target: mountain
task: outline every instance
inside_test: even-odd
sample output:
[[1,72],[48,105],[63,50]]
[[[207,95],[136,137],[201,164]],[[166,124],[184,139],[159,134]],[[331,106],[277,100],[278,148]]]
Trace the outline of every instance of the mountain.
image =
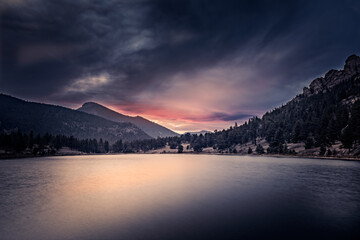
[[32,131],[36,134],[42,134],[49,133],[54,135],[59,134],[76,137],[82,139],[88,138],[105,139],[112,143],[120,139],[124,141],[129,141],[147,139],[152,138],[143,131],[131,123],[123,123],[115,122],[93,115],[63,107],[41,103],[29,102],[0,93],[0,132],[18,130],[25,133]]
[[180,135],[162,126],[139,116],[133,117],[124,115],[110,109],[104,106],[94,102],[88,102],[81,105],[83,106],[76,110],[84,112],[102,117],[109,120],[117,122],[129,122],[135,125],[141,129],[150,136],[154,138],[161,137],[168,137],[177,136]]
[[265,113],[261,118],[253,117],[240,126],[233,126],[226,130],[200,135],[185,134],[178,137],[169,138],[164,141],[152,142],[150,148],[148,142],[139,143],[132,145],[133,151],[155,149],[159,146],[165,149],[165,145],[176,146],[181,150],[180,144],[188,144],[185,151],[194,151],[199,152],[204,150],[208,152],[249,153],[255,152],[259,154],[296,154],[306,156],[360,157],[360,56],[352,55],[347,58],[343,70],[331,70],[323,76],[312,81],[309,86],[304,88],[303,92],[284,105]]
[[[354,143],[359,144],[360,132],[359,124],[360,88],[360,57],[352,54],[345,62],[344,69],[340,70],[331,70],[323,77],[313,80],[308,87],[304,88],[303,93],[297,96],[285,105],[270,112],[265,114],[259,123],[257,130],[257,136],[263,136],[270,144],[270,150],[277,152],[281,150],[277,149],[280,143],[293,143],[302,142],[306,144],[306,148],[320,147],[322,152],[326,148],[330,149],[337,141],[341,141],[344,147],[350,147]],[[349,131],[352,131],[351,144],[347,144],[346,140]],[[271,149],[271,143],[275,143],[273,149]]]
[[[297,144],[300,150],[305,154],[336,155],[339,149],[344,153],[345,149],[350,149],[346,154],[353,155],[360,155],[360,80],[360,57],[352,54],[345,62],[344,69],[340,70],[331,70],[326,73],[324,77],[317,78],[310,83],[309,87],[304,88],[303,92],[284,105],[264,114],[262,118],[255,117],[239,127],[231,128],[224,132],[217,132],[217,138],[222,139],[217,146],[221,148],[230,148],[238,144],[245,144],[252,143],[254,147],[258,145],[261,140],[268,153],[289,153],[288,146]],[[296,151],[294,147],[292,154]]]

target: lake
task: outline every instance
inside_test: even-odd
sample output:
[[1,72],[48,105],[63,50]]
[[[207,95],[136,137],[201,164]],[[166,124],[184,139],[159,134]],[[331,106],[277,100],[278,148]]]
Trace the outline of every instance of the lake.
[[0,161],[0,239],[251,239],[360,239],[360,162],[333,160],[240,156],[175,154],[130,154],[128,155],[100,155],[51,157]]

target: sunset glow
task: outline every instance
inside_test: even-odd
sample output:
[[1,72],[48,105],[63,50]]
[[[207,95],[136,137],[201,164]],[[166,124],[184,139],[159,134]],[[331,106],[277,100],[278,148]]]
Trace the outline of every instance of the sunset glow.
[[[359,50],[360,32],[351,27],[343,28],[359,20],[358,8],[350,1],[345,3],[335,2],[330,3],[274,2],[261,1],[257,4],[241,1],[231,1],[218,5],[215,0],[205,4],[200,1],[108,1],[94,2],[90,0],[51,2],[42,5],[43,0],[26,0],[20,1],[4,0],[0,6],[0,27],[1,33],[0,46],[7,46],[1,50],[1,92],[25,99],[76,108],[89,101],[96,102],[125,114],[142,116],[180,133],[190,131],[222,129],[244,121],[253,116],[260,116],[267,111],[288,101],[297,94],[315,78],[322,75],[330,68],[340,69],[346,56]],[[325,3],[327,10],[322,11]]]

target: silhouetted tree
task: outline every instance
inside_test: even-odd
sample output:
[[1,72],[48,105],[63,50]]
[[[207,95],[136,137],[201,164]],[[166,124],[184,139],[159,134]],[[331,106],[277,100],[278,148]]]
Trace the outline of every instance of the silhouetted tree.
[[178,153],[182,153],[183,151],[183,147],[184,146],[180,145],[178,147]]

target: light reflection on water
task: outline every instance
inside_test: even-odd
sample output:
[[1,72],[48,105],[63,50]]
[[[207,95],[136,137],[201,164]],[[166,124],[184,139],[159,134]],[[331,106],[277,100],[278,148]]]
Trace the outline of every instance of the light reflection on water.
[[107,155],[56,157],[0,161],[0,239],[212,239],[227,239],[275,237],[280,238],[354,238],[359,237],[360,217],[360,163],[328,160],[272,158],[235,156],[183,155]]

